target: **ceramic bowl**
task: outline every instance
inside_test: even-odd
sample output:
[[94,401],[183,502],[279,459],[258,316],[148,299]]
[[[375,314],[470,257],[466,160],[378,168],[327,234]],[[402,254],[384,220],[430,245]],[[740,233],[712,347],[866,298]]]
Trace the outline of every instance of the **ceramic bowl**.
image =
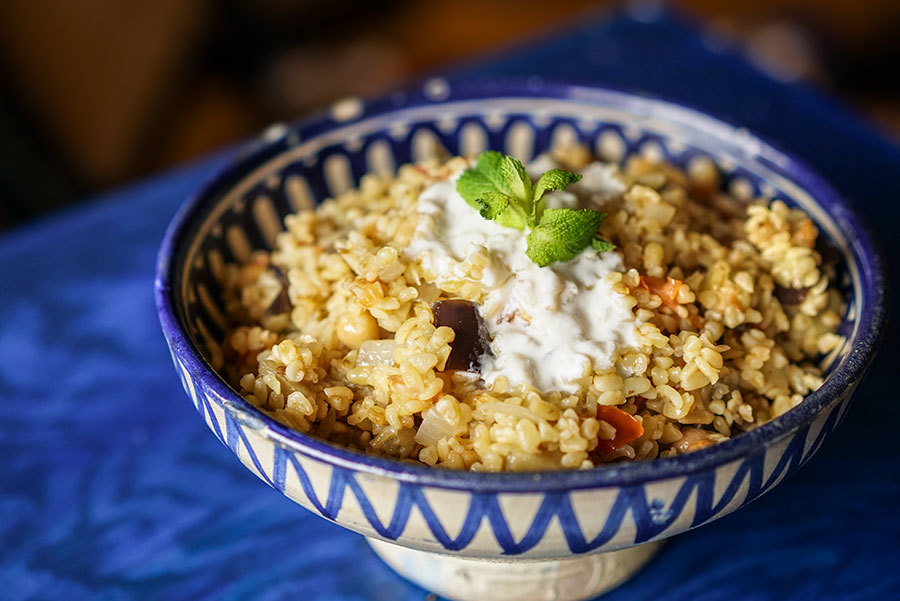
[[[813,455],[846,414],[851,396],[873,357],[884,322],[884,273],[871,237],[850,208],[823,179],[793,157],[742,129],[677,104],[611,90],[530,81],[521,83],[455,84],[433,79],[420,88],[373,101],[345,100],[320,116],[294,125],[274,125],[184,205],[169,227],[159,255],[155,292],[162,327],[183,386],[208,426],[251,472],[308,510],[369,538],[377,552],[397,571],[429,589],[455,599],[580,599],[598,594],[632,575],[656,550],[653,543],[724,516],[764,494]],[[824,385],[785,415],[719,445],[673,458],[612,465],[584,471],[487,474],[437,469],[368,456],[297,432],[269,418],[239,396],[217,373],[222,360],[218,347],[225,327],[218,280],[224,263],[247,258],[253,249],[271,249],[284,216],[352,187],[367,171],[390,172],[401,164],[427,157],[441,147],[455,154],[473,154],[488,148],[502,150],[527,161],[553,145],[576,140],[589,145],[602,158],[618,162],[633,152],[687,166],[700,156],[715,160],[730,191],[739,197],[778,198],[806,210],[843,258],[848,308],[842,330],[847,342],[824,360],[828,375]]]

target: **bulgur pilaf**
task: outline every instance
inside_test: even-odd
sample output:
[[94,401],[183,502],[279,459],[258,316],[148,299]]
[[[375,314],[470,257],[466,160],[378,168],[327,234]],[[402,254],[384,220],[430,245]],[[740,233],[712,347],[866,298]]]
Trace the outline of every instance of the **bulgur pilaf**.
[[474,245],[439,278],[423,254],[407,252],[427,217],[418,209],[420,195],[431,186],[454,178],[473,161],[458,157],[402,166],[396,176],[365,175],[359,186],[310,210],[287,216],[273,252],[256,252],[249,263],[225,267],[225,302],[233,327],[224,344],[226,375],[246,399],[277,420],[302,432],[374,454],[449,468],[486,471],[588,468],[615,461],[651,459],[689,452],[718,443],[787,412],[823,383],[817,360],[838,346],[843,300],[834,286],[835,265],[823,259],[817,227],[805,213],[778,200],[745,202],[723,192],[717,167],[709,160],[693,161],[687,170],[633,156],[621,167],[597,163],[585,148],[570,146],[536,160],[579,172],[603,168],[609,177],[604,189],[575,185],[566,193],[580,206],[591,204],[607,214],[598,233],[616,245],[613,268],[602,281],[629,312],[630,343],[612,348],[607,361],[588,360],[565,386],[536,388],[537,380],[513,381],[501,373],[487,380],[477,370],[447,369],[457,334],[452,327],[435,324],[435,304],[457,298],[480,306],[492,289],[485,272],[496,258],[487,247]]

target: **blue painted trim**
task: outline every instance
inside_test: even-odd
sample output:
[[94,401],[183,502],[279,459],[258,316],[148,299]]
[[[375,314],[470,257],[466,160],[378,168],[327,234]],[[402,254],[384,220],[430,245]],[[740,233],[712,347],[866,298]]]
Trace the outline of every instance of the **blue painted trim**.
[[[719,517],[747,483],[747,493],[739,505],[744,505],[758,498],[811,457],[825,438],[838,426],[848,398],[831,408],[822,428],[807,449],[808,425],[795,433],[770,474],[765,476],[765,454],[762,448],[743,459],[719,499],[715,500],[716,471],[711,470],[698,472],[685,477],[667,508],[661,500],[648,498],[648,490],[641,484],[619,488],[606,516],[602,529],[591,539],[585,536],[568,491],[547,491],[525,534],[518,540],[514,537],[498,500],[501,492],[472,492],[462,526],[456,537],[450,536],[418,483],[400,482],[396,500],[388,524],[382,522],[374,507],[384,499],[370,499],[357,481],[353,470],[333,466],[326,499],[319,498],[314,489],[311,478],[292,451],[276,445],[272,446],[273,468],[271,478],[265,471],[244,430],[245,425],[226,411],[226,444],[237,455],[241,444],[251,462],[270,486],[284,493],[289,464],[297,477],[303,492],[317,513],[332,521],[337,521],[348,491],[354,496],[367,522],[379,537],[389,540],[399,540],[404,531],[413,509],[417,509],[435,540],[447,551],[460,551],[468,547],[485,521],[503,553],[512,556],[527,552],[540,543],[554,518],[558,520],[571,553],[585,553],[598,550],[612,541],[630,513],[635,525],[634,545],[663,537],[685,510],[693,506],[695,512],[690,528],[695,528]],[[203,407],[210,402],[204,397]],[[691,499],[696,493],[696,501],[692,504]]]

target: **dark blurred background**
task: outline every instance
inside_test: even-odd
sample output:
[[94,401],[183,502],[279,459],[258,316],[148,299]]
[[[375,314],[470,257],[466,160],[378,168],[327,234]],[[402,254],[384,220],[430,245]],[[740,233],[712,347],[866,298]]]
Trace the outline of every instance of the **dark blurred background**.
[[[629,5],[583,0],[480,0],[375,2],[362,0],[77,0],[5,0],[0,3],[0,229],[81,200],[100,191],[171,166],[246,137],[273,121],[295,119],[345,95],[375,95],[456,62],[524,43],[533,38]],[[777,79],[825,88],[869,117],[885,134],[900,140],[900,4],[897,0],[682,0],[675,9],[740,44],[748,58]]]

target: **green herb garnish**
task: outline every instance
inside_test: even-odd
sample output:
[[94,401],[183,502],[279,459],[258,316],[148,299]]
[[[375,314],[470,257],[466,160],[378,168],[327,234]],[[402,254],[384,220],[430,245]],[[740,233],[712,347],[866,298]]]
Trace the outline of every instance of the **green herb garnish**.
[[467,203],[478,211],[485,218],[506,227],[522,230],[528,227],[526,255],[541,268],[557,261],[568,261],[573,259],[589,246],[598,252],[613,250],[614,245],[597,234],[597,229],[605,214],[591,209],[545,209],[544,194],[554,190],[563,190],[570,184],[581,180],[580,175],[561,169],[552,169],[546,172],[533,184],[522,163],[514,158],[496,151],[487,151],[478,156],[475,167],[463,172],[457,181],[457,190]]

